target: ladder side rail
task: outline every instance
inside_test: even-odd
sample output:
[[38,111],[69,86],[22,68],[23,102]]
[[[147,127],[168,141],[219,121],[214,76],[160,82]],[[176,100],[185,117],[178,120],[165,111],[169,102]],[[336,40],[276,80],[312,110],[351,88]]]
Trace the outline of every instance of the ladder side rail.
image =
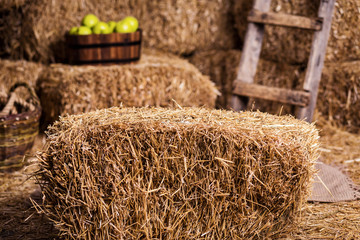
[[317,98],[319,85],[324,64],[324,60],[326,52],[327,43],[329,38],[334,7],[336,0],[321,0],[319,9],[318,16],[324,19],[322,29],[314,33],[313,41],[304,82],[303,87],[304,91],[309,91],[311,95],[310,101],[308,106],[299,108],[295,116],[299,119],[304,119],[311,123],[316,105]]
[[[256,72],[257,65],[259,60],[262,43],[264,32],[264,25],[262,24],[249,23],[245,37],[244,43],[243,50],[238,68],[237,75],[232,87],[236,86],[236,82],[240,81],[248,83],[252,83]],[[236,111],[244,110],[247,104],[248,98],[233,95],[231,101],[231,108]],[[254,4],[253,9],[265,12],[269,11],[271,2],[271,0],[255,0]]]

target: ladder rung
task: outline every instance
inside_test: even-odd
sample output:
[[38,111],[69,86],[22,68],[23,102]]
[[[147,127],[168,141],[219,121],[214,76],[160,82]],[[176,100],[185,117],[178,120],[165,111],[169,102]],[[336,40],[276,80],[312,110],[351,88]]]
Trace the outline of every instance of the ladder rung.
[[252,97],[284,103],[289,104],[305,107],[309,104],[310,100],[310,93],[306,91],[291,90],[287,89],[266,86],[257,84],[242,82],[238,80],[234,82],[235,87],[232,94],[243,96]]
[[323,21],[323,18],[310,18],[306,17],[287,14],[270,12],[264,12],[254,9],[249,13],[248,20],[250,22],[275,25],[276,25],[306,29],[319,30],[321,30]]

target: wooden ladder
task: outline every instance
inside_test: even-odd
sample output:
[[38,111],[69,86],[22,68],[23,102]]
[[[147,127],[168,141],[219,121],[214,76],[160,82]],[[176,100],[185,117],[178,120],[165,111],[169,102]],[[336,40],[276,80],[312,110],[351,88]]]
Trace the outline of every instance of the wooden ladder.
[[[248,97],[254,97],[294,105],[299,107],[295,117],[311,122],[313,117],[324,60],[328,40],[330,31],[334,6],[336,0],[321,0],[317,18],[309,18],[305,17],[279,13],[269,12],[271,0],[255,0],[253,8],[248,17],[249,24],[246,34],[241,58],[238,69],[237,76],[233,84],[233,95],[231,103],[232,110],[238,111],[246,109],[248,102]],[[253,83],[260,54],[264,31],[264,24],[315,30],[303,87],[302,91],[265,86]]]

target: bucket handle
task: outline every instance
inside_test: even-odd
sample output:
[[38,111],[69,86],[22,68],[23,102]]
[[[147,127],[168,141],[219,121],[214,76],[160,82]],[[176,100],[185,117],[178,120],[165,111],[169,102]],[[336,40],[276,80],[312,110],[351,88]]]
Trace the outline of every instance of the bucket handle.
[[10,111],[14,104],[16,100],[16,96],[14,92],[17,88],[22,86],[26,88],[27,88],[30,93],[30,94],[35,106],[36,107],[40,106],[40,103],[38,98],[33,88],[28,85],[27,83],[23,82],[17,82],[10,88],[8,101],[3,109],[0,113],[0,117],[3,117],[9,115]]

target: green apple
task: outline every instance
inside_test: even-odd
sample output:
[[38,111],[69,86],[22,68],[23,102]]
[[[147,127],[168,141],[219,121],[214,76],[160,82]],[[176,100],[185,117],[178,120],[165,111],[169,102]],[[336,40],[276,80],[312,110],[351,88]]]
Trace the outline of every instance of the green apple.
[[93,14],[87,14],[82,20],[82,25],[85,26],[86,26],[90,28],[94,27],[99,21],[98,17]]
[[107,23],[101,21],[99,22],[92,28],[92,32],[95,34],[107,34],[111,33],[111,32]]
[[125,17],[122,21],[123,21],[130,25],[131,27],[131,31],[134,32],[138,29],[139,24],[137,19],[135,17],[131,16],[129,16]]
[[78,27],[72,27],[69,32],[70,35],[76,35],[78,31]]
[[92,34],[92,32],[90,28],[85,26],[80,26],[78,29],[78,35],[88,35]]
[[130,33],[132,32],[132,28],[131,27],[127,22],[123,21],[119,21],[116,25],[115,31],[118,33]]
[[113,31],[114,32],[116,26],[116,22],[114,21],[110,21],[107,23],[112,34]]

